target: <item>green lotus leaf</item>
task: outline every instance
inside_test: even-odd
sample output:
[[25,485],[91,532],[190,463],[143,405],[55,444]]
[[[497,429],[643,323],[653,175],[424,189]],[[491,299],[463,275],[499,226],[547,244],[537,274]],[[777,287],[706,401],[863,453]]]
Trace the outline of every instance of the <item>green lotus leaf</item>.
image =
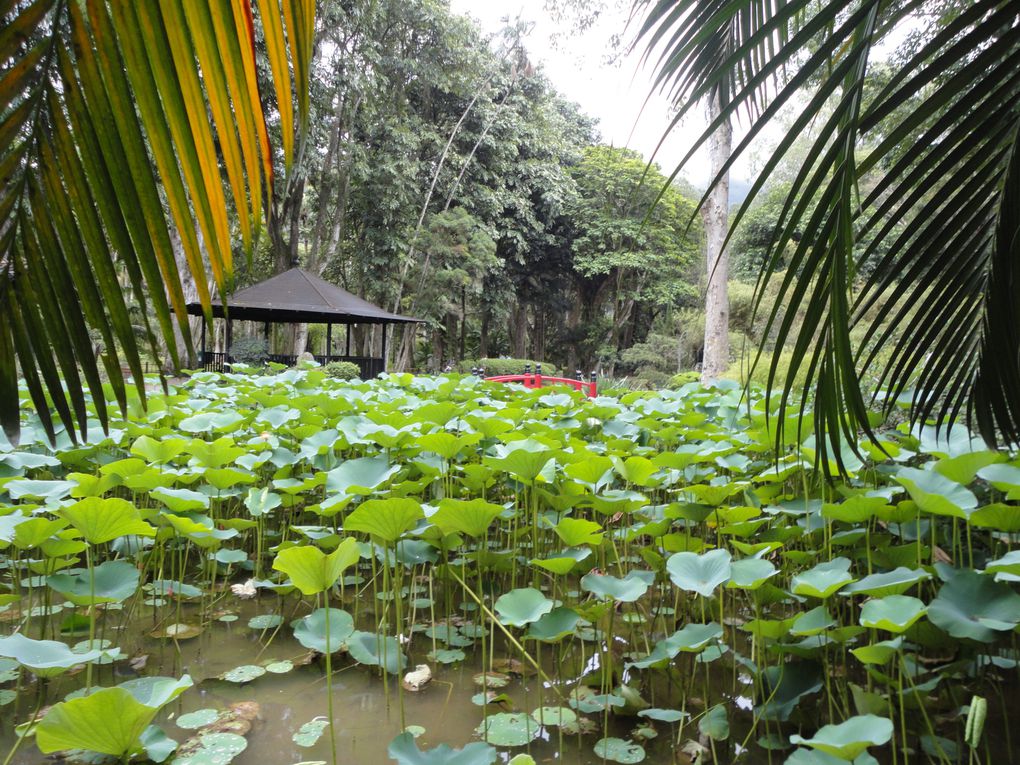
[[128,501],[118,498],[87,497],[56,511],[56,514],[67,521],[79,531],[89,544],[102,544],[127,535],[154,537],[156,532],[153,527],[141,519],[138,509]]
[[558,642],[569,635],[573,634],[575,628],[580,620],[580,616],[572,608],[564,607],[557,607],[542,616],[536,621],[531,623],[525,637],[543,642]]
[[140,737],[156,716],[158,709],[138,702],[126,689],[117,687],[98,690],[90,695],[54,705],[36,727],[36,744],[44,754],[71,749],[83,749],[119,757],[126,755],[140,745]]
[[109,560],[93,568],[91,579],[87,570],[82,570],[75,574],[64,573],[52,575],[46,579],[49,586],[77,605],[122,602],[135,593],[139,580],[139,572],[134,566],[123,560]]
[[837,625],[836,621],[824,606],[819,606],[795,617],[789,628],[790,634],[797,636],[810,636],[819,634],[832,627]]
[[[295,638],[305,647],[323,654],[338,652],[354,632],[354,619],[344,610],[320,608],[303,618],[292,622]],[[329,629],[329,640],[327,644],[326,636],[327,620]]]
[[487,456],[483,458],[483,463],[506,473],[527,483],[533,483],[546,468],[548,464],[556,455],[545,443],[529,438],[512,442],[504,447],[498,447],[499,456],[493,457]]
[[425,516],[419,501],[409,498],[388,498],[365,501],[344,520],[344,531],[358,531],[368,534],[386,543],[394,543],[404,534],[417,526],[418,521]]
[[150,496],[159,501],[174,513],[185,513],[208,509],[210,500],[208,496],[199,492],[188,489],[157,488],[150,491]]
[[6,637],[0,637],[0,657],[10,658],[42,677],[48,677],[60,674],[77,665],[97,661],[108,655],[106,651],[97,649],[79,653],[73,652],[70,647],[60,641],[38,640],[27,638],[19,632]]
[[347,640],[347,646],[351,656],[354,660],[363,665],[384,667],[388,674],[396,674],[406,667],[407,661],[401,650],[396,638],[389,636],[381,636],[371,632],[354,631]]
[[[609,485],[613,480],[613,462],[609,457],[585,453],[584,458],[566,465],[563,470],[566,475],[593,491],[596,492]],[[565,543],[572,546],[583,542],[572,542],[564,539]]]
[[326,555],[319,548],[311,546],[292,547],[279,552],[273,563],[273,568],[287,574],[294,585],[305,595],[313,595],[325,591],[334,585],[345,570],[356,563],[360,557],[360,550],[354,537],[348,537],[331,553]]
[[905,487],[914,501],[923,512],[939,515],[966,519],[977,506],[977,497],[965,487],[953,480],[933,471],[913,468],[901,468],[893,478]]
[[429,518],[430,522],[440,528],[444,534],[457,533],[472,537],[479,537],[485,534],[492,523],[503,511],[503,507],[480,499],[466,500],[448,499],[444,498],[440,501],[438,510]]
[[763,719],[782,721],[786,721],[803,698],[818,692],[824,685],[823,671],[820,665],[812,662],[789,662],[780,666],[768,666],[762,674],[763,690],[766,701],[758,710]]
[[296,420],[300,418],[300,411],[291,407],[281,405],[265,409],[259,412],[254,419],[255,424],[265,423],[277,430],[287,423]]
[[850,563],[848,559],[840,557],[821,563],[810,569],[794,576],[791,581],[791,588],[794,594],[803,595],[824,599],[829,597],[841,588],[854,581],[854,577],[849,573]]
[[600,545],[604,537],[604,528],[596,522],[578,518],[572,518],[568,516],[561,519],[554,527],[555,532],[565,544],[571,547],[577,547],[583,545]]
[[317,717],[312,720],[303,724],[292,736],[294,743],[302,747],[311,747],[320,739],[323,733],[330,723],[328,719],[324,717]]
[[690,715],[679,710],[656,708],[651,708],[639,711],[638,716],[661,722],[671,723],[678,722]]
[[553,707],[549,706],[545,706],[536,709],[532,711],[531,715],[536,722],[546,727],[556,727],[577,721],[577,713],[568,707],[560,706]]
[[283,623],[283,617],[278,614],[263,614],[250,618],[247,624],[249,628],[254,629],[262,630],[275,628]]
[[998,574],[1007,574],[1016,577],[1020,576],[1020,550],[1014,550],[1007,553],[1002,557],[987,563],[984,572]]
[[928,619],[939,628],[956,638],[966,638],[985,643],[991,643],[1002,633],[1012,631],[1020,622],[1020,596],[1015,593],[1008,584],[995,581],[990,577],[968,570],[959,570],[941,588],[928,607]]
[[593,749],[595,755],[609,761],[626,764],[637,763],[644,761],[646,754],[644,748],[635,742],[613,737],[606,737],[596,742]]
[[336,468],[328,472],[326,482],[327,491],[340,494],[370,494],[400,470],[400,465],[390,465],[388,460],[384,457],[365,457],[345,461]]
[[970,524],[977,528],[985,528],[1008,533],[1015,533],[1020,532],[1020,507],[1001,503],[995,503],[980,508],[971,514],[969,518]]
[[404,732],[393,739],[388,748],[389,757],[400,765],[491,765],[496,762],[498,754],[494,747],[480,742],[469,743],[462,749],[453,749],[444,744],[430,750],[424,751],[419,750],[411,732]]
[[1012,464],[993,464],[977,470],[977,476],[987,481],[998,490],[1004,492],[1007,500],[1015,500],[1020,498],[1020,467]]
[[666,567],[671,579],[676,586],[686,591],[693,591],[704,597],[711,597],[715,589],[729,580],[731,575],[731,555],[728,550],[718,549],[701,555],[690,552],[679,552],[671,555],[667,562]]
[[715,741],[722,741],[728,739],[730,732],[730,726],[728,717],[725,706],[719,704],[710,709],[699,719],[698,724],[699,732],[703,735]]
[[204,477],[207,483],[222,492],[238,484],[249,484],[255,482],[256,476],[251,472],[241,469],[233,467],[225,467],[223,468],[207,468],[204,473]]
[[495,610],[504,625],[521,627],[539,620],[542,616],[551,612],[555,603],[538,590],[531,588],[518,588],[504,594],[497,599],[494,605]]
[[659,471],[659,467],[647,458],[639,456],[632,456],[625,459],[617,457],[612,458],[613,465],[618,475],[629,484],[644,487],[651,487],[656,486],[662,481],[651,478],[655,473]]
[[577,547],[560,551],[549,558],[543,559],[534,558],[529,561],[530,564],[561,576],[568,574],[581,562],[593,555],[590,547]]
[[142,435],[133,442],[130,450],[132,454],[144,459],[149,464],[161,464],[169,462],[177,457],[187,449],[188,441],[184,439],[171,437],[157,440],[147,435]]
[[233,565],[242,563],[248,559],[247,552],[237,549],[220,549],[210,556],[214,560],[219,563],[227,565]]
[[[824,752],[807,748],[798,748],[784,761],[783,765],[844,765],[847,761],[841,758],[835,757]],[[852,765],[879,765],[878,761],[868,753],[864,752],[852,761]],[[784,749],[789,747],[784,738],[775,736],[782,741],[777,741],[773,749]],[[778,746],[779,742],[783,746]]]
[[249,742],[244,737],[235,733],[225,732],[209,732],[201,735],[199,739],[200,745],[197,751],[185,758],[177,757],[172,765],[226,765],[247,748]]
[[269,487],[264,487],[260,489],[254,488],[249,489],[247,496],[244,501],[245,506],[251,515],[257,518],[261,516],[266,515],[278,507],[282,504],[282,499],[280,495],[270,491]]
[[41,545],[67,526],[67,521],[63,519],[50,519],[39,517],[25,519],[14,526],[13,534],[10,540],[14,546],[22,550],[28,550]]
[[795,734],[790,737],[791,743],[807,746],[846,761],[851,761],[864,753],[869,746],[880,746],[890,742],[893,732],[893,724],[889,719],[868,714],[856,716],[839,724],[822,726],[811,739],[807,739]]
[[644,595],[655,579],[655,573],[650,571],[630,570],[624,578],[619,578],[607,575],[589,574],[583,577],[580,581],[581,588],[600,597],[612,599],[619,602],[634,602]]
[[865,664],[885,664],[892,659],[903,645],[903,641],[902,637],[898,637],[891,640],[883,641],[869,645],[856,648],[851,650],[851,653],[860,661]]
[[239,532],[235,529],[219,529],[215,528],[211,519],[206,516],[197,515],[189,516],[163,512],[162,516],[172,526],[177,533],[188,538],[193,543],[204,549],[210,549],[217,548],[223,541],[238,536]]
[[650,654],[645,658],[632,662],[628,666],[643,669],[660,665],[674,658],[681,652],[698,653],[723,636],[723,630],[721,626],[713,622],[708,624],[688,624],[668,637],[658,642]]
[[221,712],[218,710],[210,708],[204,708],[188,713],[182,715],[176,719],[176,725],[181,728],[191,730],[201,728],[209,725],[219,719]]
[[866,602],[861,611],[858,622],[864,627],[880,629],[897,634],[904,632],[925,615],[927,609],[922,601],[913,597],[901,595],[891,595],[881,599],[873,599]]
[[178,742],[168,736],[163,729],[155,725],[149,725],[143,732],[139,739],[140,744],[144,750],[147,758],[154,763],[164,763],[178,747]]
[[726,587],[749,590],[755,590],[759,588],[770,578],[776,575],[778,571],[772,563],[764,559],[751,557],[733,561],[731,566],[730,580]]
[[860,594],[865,594],[875,597],[882,597],[890,595],[899,595],[918,583],[930,579],[931,575],[922,569],[911,569],[904,567],[899,567],[892,571],[870,575],[848,585],[841,590],[841,595]]
[[266,674],[266,668],[256,665],[249,664],[245,665],[241,665],[221,674],[219,678],[228,682],[241,684],[250,682]]
[[488,716],[476,729],[474,733],[489,743],[501,747],[508,747],[525,746],[537,737],[541,730],[541,726],[530,715],[523,713],[500,713]]
[[820,512],[825,518],[846,523],[861,523],[875,516],[875,514],[888,506],[888,500],[883,497],[871,497],[859,494],[849,497],[839,504],[827,503],[823,504]]
[[8,482],[4,485],[4,489],[13,500],[37,499],[45,502],[52,503],[67,497],[77,484],[73,481],[57,480],[42,480],[16,479]]

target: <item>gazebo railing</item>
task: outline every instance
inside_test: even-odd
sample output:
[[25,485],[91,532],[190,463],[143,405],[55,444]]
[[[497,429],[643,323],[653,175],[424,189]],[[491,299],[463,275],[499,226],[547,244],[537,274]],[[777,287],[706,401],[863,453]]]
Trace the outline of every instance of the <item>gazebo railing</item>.
[[[339,355],[314,355],[315,360],[320,364],[324,365],[328,363],[345,361],[356,364],[359,368],[361,378],[365,380],[373,379],[384,371],[382,358]],[[226,353],[205,351],[199,354],[200,367],[206,371],[223,372],[228,371],[232,360]],[[267,361],[295,367],[298,357],[294,355],[278,354],[268,354]]]

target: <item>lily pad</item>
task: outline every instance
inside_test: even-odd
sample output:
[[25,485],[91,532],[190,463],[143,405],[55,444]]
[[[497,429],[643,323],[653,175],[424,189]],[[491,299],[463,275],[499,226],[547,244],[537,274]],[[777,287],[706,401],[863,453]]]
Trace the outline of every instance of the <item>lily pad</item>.
[[454,749],[444,744],[430,750],[423,751],[418,749],[414,735],[410,732],[404,732],[393,739],[388,748],[389,757],[400,765],[491,765],[496,762],[498,754],[496,749],[488,744],[477,742],[470,743],[461,749]]
[[323,733],[330,723],[328,719],[324,717],[317,717],[312,720],[303,724],[296,733],[293,734],[292,739],[298,746],[305,747],[311,747],[320,739]]
[[180,716],[175,721],[177,726],[184,729],[196,729],[204,727],[213,723],[220,717],[220,711],[212,708],[203,708]]
[[263,614],[251,618],[248,622],[248,627],[252,629],[264,630],[274,628],[283,623],[283,617],[278,614]]
[[240,684],[250,682],[266,674],[266,669],[260,666],[248,664],[239,666],[220,675],[219,678],[228,682],[236,683]]
[[541,727],[530,715],[523,713],[499,713],[488,717],[474,730],[477,735],[495,746],[508,747],[525,746],[539,735]]
[[644,749],[640,744],[614,737],[609,737],[598,740],[594,746],[594,752],[598,757],[615,762],[626,764],[638,763],[644,761],[646,754]]

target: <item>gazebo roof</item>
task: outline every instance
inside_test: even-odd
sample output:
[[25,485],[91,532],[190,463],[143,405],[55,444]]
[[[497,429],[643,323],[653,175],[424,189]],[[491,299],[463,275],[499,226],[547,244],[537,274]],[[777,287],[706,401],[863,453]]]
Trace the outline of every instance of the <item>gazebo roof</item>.
[[[423,320],[390,313],[300,268],[293,268],[288,271],[234,293],[227,301],[230,319],[290,323],[308,322],[317,323],[364,324],[411,323]],[[213,316],[223,318],[225,314],[222,301],[215,299],[211,303]],[[195,315],[202,315],[201,303],[193,302],[187,305],[188,313]]]

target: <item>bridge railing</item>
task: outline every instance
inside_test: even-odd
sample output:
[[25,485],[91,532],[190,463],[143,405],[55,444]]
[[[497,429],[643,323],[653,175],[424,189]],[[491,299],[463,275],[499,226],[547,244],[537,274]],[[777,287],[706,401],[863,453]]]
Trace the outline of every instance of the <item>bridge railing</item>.
[[573,387],[578,390],[593,398],[597,396],[597,381],[596,372],[591,372],[589,380],[585,380],[582,372],[577,370],[574,378],[570,378],[551,375],[542,375],[540,363],[536,365],[533,373],[530,364],[525,366],[524,372],[520,374],[501,375],[486,377],[484,368],[478,368],[472,369],[472,374],[481,377],[490,382],[512,383],[519,383],[530,389],[534,389],[554,385],[565,385]]

